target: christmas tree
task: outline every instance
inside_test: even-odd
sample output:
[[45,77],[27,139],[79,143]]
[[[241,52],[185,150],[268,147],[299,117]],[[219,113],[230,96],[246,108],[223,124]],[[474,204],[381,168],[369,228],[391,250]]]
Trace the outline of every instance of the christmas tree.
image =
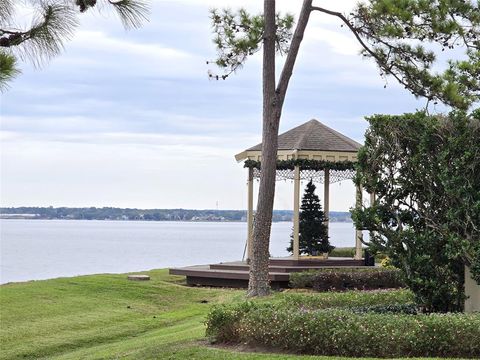
[[[299,217],[299,250],[300,254],[313,255],[317,255],[330,252],[334,247],[330,245],[328,237],[328,230],[325,223],[327,219],[322,209],[319,197],[315,193],[316,188],[311,180],[307,185],[302,201]],[[286,251],[293,252],[293,235],[292,233],[290,244]]]

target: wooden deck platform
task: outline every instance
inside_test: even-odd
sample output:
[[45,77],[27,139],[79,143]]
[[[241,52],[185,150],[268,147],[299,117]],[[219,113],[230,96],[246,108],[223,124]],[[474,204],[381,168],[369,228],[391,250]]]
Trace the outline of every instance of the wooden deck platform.
[[[246,262],[238,261],[206,265],[198,265],[179,268],[173,268],[169,269],[169,273],[173,275],[181,275],[186,276],[187,285],[227,287],[245,288],[248,286],[249,270],[249,266]],[[365,260],[357,260],[350,258],[331,258],[327,259],[307,258],[303,258],[296,260],[288,258],[274,258],[270,259],[269,270],[269,276],[272,288],[284,288],[288,287],[290,277],[290,273],[325,268],[341,268],[349,267],[356,268],[365,266]]]

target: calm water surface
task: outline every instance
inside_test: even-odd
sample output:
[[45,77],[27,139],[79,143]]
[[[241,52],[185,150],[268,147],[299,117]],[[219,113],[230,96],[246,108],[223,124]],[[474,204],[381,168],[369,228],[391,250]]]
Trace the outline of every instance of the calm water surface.
[[[100,273],[118,273],[179,266],[238,260],[242,258],[246,235],[246,223],[204,222],[172,222],[53,220],[2,220],[0,222],[0,283]],[[270,251],[272,256],[284,256],[288,255],[285,249],[288,244],[292,223],[273,223]],[[334,246],[354,246],[354,231],[352,223],[331,223],[330,228],[330,239]]]

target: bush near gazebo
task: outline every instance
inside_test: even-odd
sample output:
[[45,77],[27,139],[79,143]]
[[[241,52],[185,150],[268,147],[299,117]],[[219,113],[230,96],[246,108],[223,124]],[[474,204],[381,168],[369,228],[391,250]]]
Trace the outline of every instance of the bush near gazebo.
[[462,310],[464,298],[464,264],[470,264],[474,278],[480,285],[480,109],[469,115],[463,112],[453,112],[446,116],[430,116],[423,112],[396,116],[378,115],[368,118],[370,126],[366,133],[365,145],[359,152],[356,181],[368,191],[376,193],[376,201],[371,207],[353,211],[353,217],[357,227],[372,230],[369,249],[373,252],[382,252],[390,258],[393,265],[402,270],[407,286],[415,293],[417,301],[429,311],[437,312],[458,311]]
[[319,355],[359,357],[453,357],[476,358],[480,352],[480,314],[451,313],[447,314],[420,314],[412,301],[411,292],[404,290],[391,291],[363,291],[329,292],[313,294],[282,294],[266,301],[245,301],[238,303],[214,306],[208,316],[206,334],[212,342],[232,344],[246,344],[252,346],[263,346],[280,351]]
[[[323,253],[329,253],[334,247],[329,244],[328,229],[326,223],[327,219],[322,209],[319,197],[315,193],[316,186],[313,183],[313,181],[309,181],[302,199],[302,203],[300,208],[299,221],[299,253],[309,255],[320,255]],[[290,244],[286,251],[293,252],[293,235],[292,233]]]
[[405,287],[400,270],[396,269],[387,269],[380,267],[367,267],[365,268],[329,268],[291,273],[289,285],[293,288],[311,288],[316,291],[344,291],[350,289],[366,290],[379,289],[398,288]]

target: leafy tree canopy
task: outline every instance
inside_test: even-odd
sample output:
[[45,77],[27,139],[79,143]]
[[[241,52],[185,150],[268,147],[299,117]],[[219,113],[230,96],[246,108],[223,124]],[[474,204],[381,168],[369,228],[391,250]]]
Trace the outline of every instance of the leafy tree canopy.
[[[25,0],[20,1],[6,0],[0,0],[0,89],[5,89],[10,81],[19,73],[17,65],[18,60],[30,60],[35,66],[39,66],[60,53],[63,48],[65,42],[71,38],[78,24],[78,15],[92,9],[97,9],[101,11],[106,8],[113,8],[126,28],[137,28],[146,20],[148,13],[148,5],[142,0]],[[23,28],[16,24],[15,20],[17,15],[25,7],[33,11],[32,23],[29,27]]]
[[[358,4],[351,13],[345,14],[317,6],[311,6],[310,11],[318,11],[338,18],[342,26],[346,26],[362,47],[362,55],[375,61],[383,78],[392,77],[417,97],[422,97],[434,102],[439,101],[454,108],[467,109],[480,99],[480,2],[464,0],[413,0],[403,1],[381,0],[371,0]],[[214,42],[218,51],[216,62],[223,74],[210,76],[224,79],[241,67],[249,56],[261,49],[263,30],[263,15],[249,15],[244,9],[237,12],[213,10],[211,14],[213,29],[215,35]],[[293,17],[289,15],[283,16],[277,15],[277,51],[281,53],[287,52],[292,36]],[[444,65],[438,63],[436,53],[440,53],[450,50],[451,59]]]
[[445,116],[430,116],[423,112],[396,116],[378,115],[368,118],[371,127],[367,130],[365,144],[359,153],[357,180],[369,192],[375,193],[376,200],[372,207],[352,211],[356,225],[373,231],[369,246],[374,253],[379,251],[387,254],[395,266],[403,270],[407,283],[416,295],[418,301],[431,311],[444,311],[461,310],[463,302],[464,264],[470,265],[476,281],[480,284],[480,141],[480,112],[477,108],[470,116],[458,111]]

